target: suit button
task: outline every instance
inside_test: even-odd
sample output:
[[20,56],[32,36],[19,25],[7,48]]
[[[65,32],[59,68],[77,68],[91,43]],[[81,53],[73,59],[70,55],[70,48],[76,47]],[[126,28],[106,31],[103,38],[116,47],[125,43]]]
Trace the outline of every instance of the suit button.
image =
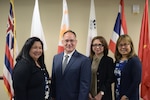
[[100,80],[97,80],[98,83]]
[[99,75],[99,72],[97,72],[97,75]]

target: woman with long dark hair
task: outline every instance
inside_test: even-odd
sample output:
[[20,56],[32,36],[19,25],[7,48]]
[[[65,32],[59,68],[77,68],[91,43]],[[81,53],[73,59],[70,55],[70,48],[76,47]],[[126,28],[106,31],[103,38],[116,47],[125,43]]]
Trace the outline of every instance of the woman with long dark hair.
[[14,100],[49,100],[50,86],[49,74],[48,73],[45,65],[44,58],[43,43],[39,38],[35,37],[32,37],[28,39],[27,40],[24,45],[21,51],[16,59],[16,64],[13,70],[12,79],[13,77],[14,98]]

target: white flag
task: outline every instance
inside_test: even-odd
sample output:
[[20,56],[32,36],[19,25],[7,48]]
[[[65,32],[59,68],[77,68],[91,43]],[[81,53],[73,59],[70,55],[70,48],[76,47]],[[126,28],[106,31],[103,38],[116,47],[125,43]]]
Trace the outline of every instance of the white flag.
[[59,39],[58,49],[58,53],[65,51],[64,50],[61,42],[63,34],[63,33],[69,29],[69,20],[68,9],[66,0],[63,0],[63,12],[62,19],[60,32]]
[[35,37],[33,36],[40,38],[43,42],[44,46],[44,50],[48,49],[47,48],[47,44],[46,43],[44,34],[41,22],[40,17],[39,9],[38,0],[35,0],[35,4],[33,14],[32,20],[31,33],[31,37]]
[[96,22],[95,11],[94,0],[91,0],[91,5],[90,12],[89,25],[88,33],[87,42],[86,52],[86,56],[89,56],[90,54],[90,49],[91,41],[93,38],[93,37],[97,36],[97,27]]

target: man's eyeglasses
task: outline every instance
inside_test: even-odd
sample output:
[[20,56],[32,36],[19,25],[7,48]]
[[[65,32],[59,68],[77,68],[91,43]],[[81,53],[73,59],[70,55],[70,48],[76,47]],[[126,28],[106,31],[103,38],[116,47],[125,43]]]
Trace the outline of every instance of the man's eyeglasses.
[[66,43],[71,42],[72,43],[76,41],[76,40],[71,39],[69,40],[64,40]]
[[101,44],[92,44],[92,47],[103,47],[105,45]]

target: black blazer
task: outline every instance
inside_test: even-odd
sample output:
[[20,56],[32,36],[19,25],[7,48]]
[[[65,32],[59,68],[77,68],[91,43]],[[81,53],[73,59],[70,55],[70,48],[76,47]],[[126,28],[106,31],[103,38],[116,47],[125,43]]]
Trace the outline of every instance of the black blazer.
[[104,91],[104,96],[103,94],[102,100],[112,100],[112,94],[111,85],[113,81],[114,71],[114,65],[113,60],[112,58],[107,56],[103,56],[99,64],[97,72],[97,92],[99,93],[100,91]]
[[[21,60],[17,62],[14,68],[12,76],[13,76],[13,80],[14,96],[14,100],[46,100],[44,99],[45,95],[45,79],[43,70],[40,69],[42,68],[38,68],[35,64],[34,61],[28,61],[24,59],[21,59]],[[47,71],[45,70],[47,75],[48,75]]]

